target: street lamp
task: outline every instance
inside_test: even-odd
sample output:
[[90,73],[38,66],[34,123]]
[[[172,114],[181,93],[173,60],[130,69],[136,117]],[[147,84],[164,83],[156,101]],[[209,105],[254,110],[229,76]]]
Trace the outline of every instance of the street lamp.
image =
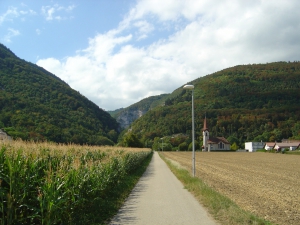
[[163,138],[161,138],[162,142],[162,152],[163,150]]
[[194,135],[195,137],[194,132],[194,85],[186,85],[182,88],[192,90],[192,169],[193,177],[195,177],[195,150]]

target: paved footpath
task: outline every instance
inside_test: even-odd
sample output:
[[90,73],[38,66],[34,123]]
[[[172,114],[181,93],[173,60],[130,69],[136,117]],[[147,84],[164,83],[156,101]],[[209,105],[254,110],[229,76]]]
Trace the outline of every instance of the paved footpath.
[[217,223],[210,217],[206,211],[184,187],[181,182],[177,179],[157,153],[155,152],[151,161],[147,169],[118,213],[112,220],[110,224],[113,225],[122,224],[128,224],[132,225],[136,224],[141,225],[183,225],[216,225]]

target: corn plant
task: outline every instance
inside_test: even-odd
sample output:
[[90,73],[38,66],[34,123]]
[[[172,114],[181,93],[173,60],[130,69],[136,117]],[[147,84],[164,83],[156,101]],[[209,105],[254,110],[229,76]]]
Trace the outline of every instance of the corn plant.
[[26,143],[22,142],[14,144],[2,144],[0,154],[0,224],[40,224],[44,225],[57,224],[77,224],[100,223],[109,210],[111,206],[112,199],[116,198],[116,190],[122,188],[122,183],[130,173],[131,173],[141,164],[150,153],[149,149],[104,149],[104,147],[64,145],[37,143]]

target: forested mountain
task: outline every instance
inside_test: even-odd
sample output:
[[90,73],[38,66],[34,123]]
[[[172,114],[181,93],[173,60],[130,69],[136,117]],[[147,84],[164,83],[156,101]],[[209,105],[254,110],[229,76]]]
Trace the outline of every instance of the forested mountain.
[[[206,115],[211,136],[225,136],[233,145],[234,141],[242,149],[245,141],[280,141],[284,138],[289,138],[300,139],[300,62],[276,62],[276,63],[245,65],[236,66],[197,79],[191,82],[195,87],[194,94],[195,116],[195,126],[196,138],[201,145],[202,135],[203,120]],[[176,139],[167,139],[179,133],[186,134],[191,136],[191,92],[180,87],[167,97],[164,106],[159,106],[148,112],[132,124],[130,128],[131,132],[142,140],[143,143],[153,143],[154,138],[157,141],[164,136],[171,144],[176,142]],[[185,142],[190,143],[192,138],[187,138]]]
[[20,59],[16,56],[8,49],[0,43],[0,127],[14,138],[21,138],[27,140],[46,140],[55,142],[66,143],[70,142],[81,144],[112,144],[117,141],[119,127],[117,122],[106,112],[78,92],[69,87],[67,84],[51,73],[36,65]]
[[162,95],[152,96],[144,99],[136,103],[129,106],[129,107],[118,109],[114,111],[107,111],[115,118],[122,128],[128,128],[131,124],[134,121],[139,118],[143,115],[148,111],[162,104],[164,104],[166,97],[170,95],[167,94],[160,94]]

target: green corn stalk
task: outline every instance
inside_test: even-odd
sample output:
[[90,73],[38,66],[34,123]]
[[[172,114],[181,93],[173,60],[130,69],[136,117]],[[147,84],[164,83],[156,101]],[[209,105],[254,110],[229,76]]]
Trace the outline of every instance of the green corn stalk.
[[[115,154],[112,150],[107,152],[95,151],[88,151],[79,153],[74,150],[64,155],[49,148],[40,148],[38,156],[25,153],[22,149],[16,153],[5,154],[6,149],[2,147],[0,154],[0,224],[73,224],[83,224],[100,223],[102,215],[105,215],[110,209],[111,199],[115,198],[115,189],[122,184],[122,180],[126,179],[126,176],[136,169],[147,156],[151,152],[143,153],[131,153],[121,150]],[[80,165],[74,166],[74,161],[79,162]],[[114,154],[114,158],[110,156]]]

